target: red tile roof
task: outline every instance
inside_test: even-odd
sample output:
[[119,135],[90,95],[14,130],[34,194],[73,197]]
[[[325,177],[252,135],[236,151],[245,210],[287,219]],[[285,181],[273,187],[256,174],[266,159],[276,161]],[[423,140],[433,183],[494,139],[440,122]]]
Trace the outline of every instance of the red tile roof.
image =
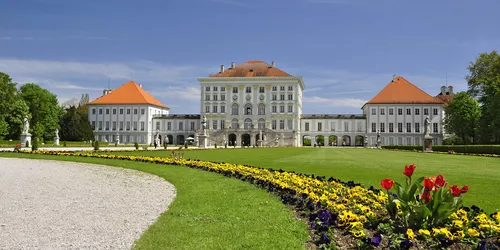
[[221,72],[214,74],[209,75],[209,77],[274,77],[291,76],[291,75],[271,65],[259,60],[252,60],[238,65],[233,68],[229,68]]
[[455,95],[456,94],[453,94],[449,95],[451,94],[442,95],[441,93],[436,96],[436,98],[437,98],[443,101],[445,106],[449,104],[453,99]]
[[399,76],[398,76],[388,84],[374,97],[369,101],[365,104],[444,104],[443,100],[434,97],[428,94],[404,78]]
[[147,104],[154,105],[159,107],[168,108],[144,90],[136,83],[132,81],[129,81],[118,88],[112,91],[108,94],[100,97],[93,101],[89,103],[90,105],[95,104]]

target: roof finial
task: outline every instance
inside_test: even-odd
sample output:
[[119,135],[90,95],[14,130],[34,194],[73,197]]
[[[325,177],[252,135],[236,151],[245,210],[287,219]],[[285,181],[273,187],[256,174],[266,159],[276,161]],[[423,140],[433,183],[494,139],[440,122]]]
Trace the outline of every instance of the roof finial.
[[393,74],[393,80],[395,80],[397,75],[395,74]]

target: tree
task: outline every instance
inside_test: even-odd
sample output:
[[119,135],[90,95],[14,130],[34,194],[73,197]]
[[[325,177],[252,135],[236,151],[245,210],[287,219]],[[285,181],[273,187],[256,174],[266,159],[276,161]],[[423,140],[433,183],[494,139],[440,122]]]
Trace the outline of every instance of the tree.
[[10,112],[13,107],[17,92],[16,83],[12,81],[9,75],[4,73],[0,72],[0,128],[0,139],[4,139],[2,138],[9,133],[9,125],[7,121],[7,116]]
[[21,95],[17,95],[10,110],[6,116],[6,120],[9,125],[8,136],[10,138],[18,138],[22,131],[24,124],[24,117],[29,119],[32,117],[29,113],[29,109],[26,103],[20,96]]
[[477,100],[472,97],[466,92],[458,92],[455,96],[451,102],[445,108],[446,117],[445,118],[445,128],[448,132],[456,135],[463,139],[463,140],[467,145],[467,141],[472,141],[472,143],[476,143],[476,139],[479,128],[479,122],[482,113],[481,108]]
[[45,89],[44,89],[37,85],[32,83],[28,83],[20,87],[19,91],[21,96],[26,103],[29,109],[30,115],[31,113],[30,128],[34,138],[53,138],[55,130],[58,128],[60,116],[63,109],[58,105],[58,101],[56,95]]
[[498,106],[500,102],[499,98],[500,88],[500,56],[496,50],[494,50],[490,53],[482,53],[477,57],[475,62],[471,62],[468,68],[470,72],[466,77],[468,84],[468,92],[474,97],[478,98],[483,114],[480,121],[481,141],[488,143],[500,143],[500,116],[496,115],[498,112]]
[[61,139],[65,141],[76,141],[93,140],[93,132],[92,128],[88,119],[87,111],[81,107],[70,106],[72,107],[67,108],[65,113],[62,117],[60,126],[61,128]]

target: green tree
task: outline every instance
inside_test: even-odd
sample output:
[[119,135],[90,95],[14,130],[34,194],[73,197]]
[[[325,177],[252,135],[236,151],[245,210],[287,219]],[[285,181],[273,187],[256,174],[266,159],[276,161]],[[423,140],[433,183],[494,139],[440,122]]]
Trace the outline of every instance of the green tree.
[[455,95],[453,100],[446,106],[445,111],[446,114],[444,122],[445,124],[445,128],[448,132],[456,135],[463,139],[463,140],[466,145],[468,141],[472,141],[472,143],[476,143],[476,139],[479,128],[479,122],[482,113],[481,108],[477,100],[472,97],[466,92],[460,92]]
[[25,101],[17,94],[10,111],[6,116],[6,120],[9,125],[8,137],[12,139],[18,138],[22,131],[24,124],[24,118],[26,117],[31,118],[31,115],[29,113],[29,109]]
[[74,141],[93,140],[93,131],[88,119],[87,111],[81,107],[69,106],[71,107],[67,108],[63,116],[62,117],[60,125],[61,129],[61,139],[65,141]]
[[58,128],[60,116],[63,108],[58,105],[58,101],[56,95],[45,89],[44,89],[37,85],[32,83],[28,83],[22,86],[21,86],[19,91],[21,96],[26,103],[29,109],[30,115],[31,113],[30,128],[34,138],[53,138],[55,130]]
[[11,80],[10,76],[4,73],[0,72],[0,139],[3,139],[4,136],[8,134],[10,127],[7,120],[7,117],[11,110],[12,110],[17,93],[16,83]]
[[465,77],[468,83],[468,91],[473,97],[477,97],[481,106],[483,114],[480,121],[481,141],[487,143],[500,143],[500,116],[497,115],[498,111],[500,87],[500,56],[496,50],[494,50],[490,53],[482,53],[476,58],[475,62],[471,62],[468,68],[470,74]]

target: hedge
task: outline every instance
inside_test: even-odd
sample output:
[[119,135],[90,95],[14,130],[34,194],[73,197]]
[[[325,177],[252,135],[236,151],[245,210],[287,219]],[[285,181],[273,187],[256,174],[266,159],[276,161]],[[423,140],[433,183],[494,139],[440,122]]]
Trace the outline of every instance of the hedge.
[[[447,152],[451,150],[457,153],[463,153],[486,154],[493,154],[500,155],[500,145],[433,145],[432,148],[433,151],[443,152]],[[382,146],[382,148],[387,149],[413,150],[423,151],[423,146],[413,145],[390,145],[386,146]]]

